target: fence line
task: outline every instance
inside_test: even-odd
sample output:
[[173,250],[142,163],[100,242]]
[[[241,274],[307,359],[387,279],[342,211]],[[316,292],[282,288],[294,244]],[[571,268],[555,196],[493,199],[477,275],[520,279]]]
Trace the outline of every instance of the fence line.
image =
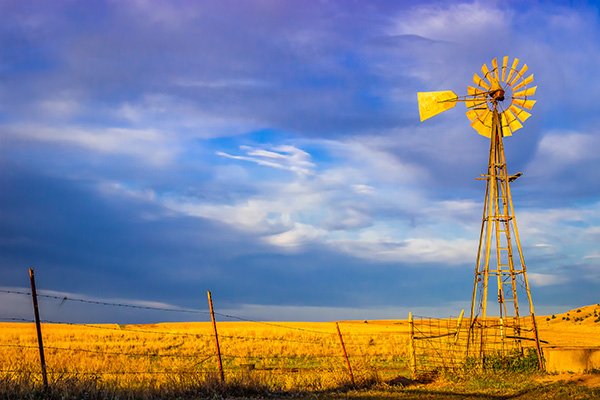
[[[272,332],[267,330],[261,335],[232,335],[201,332],[138,329],[122,325],[117,326],[105,324],[81,324],[48,320],[41,320],[44,331],[44,348],[48,351],[50,363],[47,369],[49,375],[73,376],[82,375],[98,376],[109,375],[137,375],[142,381],[145,374],[155,375],[182,374],[213,374],[226,370],[228,374],[249,371],[287,374],[291,372],[305,372],[319,375],[323,372],[340,372],[344,370],[344,359],[353,381],[351,362],[355,364],[361,375],[375,370],[392,372],[407,370],[401,354],[394,355],[381,350],[391,339],[401,347],[404,339],[398,328],[385,332],[359,333],[345,332],[343,339],[340,331],[336,332],[332,323],[332,331],[304,328],[281,323],[265,322],[223,313],[213,312],[217,316],[279,329],[275,336],[267,336]],[[23,336],[17,337],[18,343],[3,343],[0,335],[0,348],[13,348],[17,356],[4,365],[13,367],[0,370],[0,374],[40,374],[33,369],[14,368],[15,363],[32,368],[35,364],[31,358],[17,355],[37,348],[32,337],[21,343]],[[145,310],[202,314],[211,314],[202,310],[164,308],[105,301],[92,300],[41,293],[37,297],[51,300],[70,301],[94,305],[131,308]],[[215,337],[222,341],[225,351],[221,354],[223,361],[220,368],[207,367],[206,362],[219,356],[207,347],[210,339]],[[123,348],[145,346],[146,338],[136,337],[131,344],[129,334],[149,334],[149,346],[159,346],[146,351],[111,351],[108,346]],[[57,335],[67,335],[71,344],[88,341],[96,345],[92,348],[56,346]],[[126,370],[127,364],[119,361],[119,357],[139,358],[138,365],[144,369],[137,371]],[[0,293],[34,297],[35,292],[0,289]],[[99,333],[87,337],[86,329],[124,333],[113,340],[115,335]],[[35,319],[0,317],[1,321],[35,323]],[[109,361],[118,370],[97,368],[94,372],[87,369]],[[62,325],[73,327],[70,333],[61,333]],[[344,353],[340,352],[335,338],[339,335]],[[167,336],[180,337],[175,341],[162,339]],[[167,365],[181,365],[179,369],[168,369]],[[377,325],[364,325],[370,329],[379,329]],[[86,354],[99,357],[92,359],[85,358]],[[236,349],[239,343],[245,343],[241,349]],[[193,351],[198,345],[202,350]],[[57,361],[69,359],[69,363]],[[346,349],[352,350],[346,355]]]
[[[60,296],[43,294],[37,293],[37,297],[40,297],[52,299],[61,300],[61,302],[71,301],[97,305],[110,306],[128,308],[147,310],[159,311],[176,312],[208,315],[210,313],[202,310],[188,309],[165,308],[150,306],[142,306],[123,303],[117,303],[76,298],[72,298],[67,296]],[[31,292],[16,291],[4,290],[0,289],[0,293],[17,294],[31,296]]]

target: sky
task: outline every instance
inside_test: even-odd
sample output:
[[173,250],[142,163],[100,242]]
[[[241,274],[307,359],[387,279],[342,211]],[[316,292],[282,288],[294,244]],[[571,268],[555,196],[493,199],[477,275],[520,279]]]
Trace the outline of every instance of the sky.
[[[39,292],[61,297],[171,308],[208,310],[206,291],[211,290],[216,311],[251,320],[407,319],[409,313],[437,317],[456,315],[470,306],[486,183],[475,179],[486,170],[490,142],[470,127],[463,105],[420,123],[416,94],[420,91],[450,90],[464,95],[474,73],[494,58],[518,58],[527,64],[538,88],[531,119],[504,143],[509,173],[524,172],[510,187],[536,313],[546,315],[600,302],[600,115],[596,93],[600,93],[600,13],[594,2],[504,1],[233,1],[0,1],[0,288],[0,318],[32,318],[31,298],[5,292],[29,290],[28,268],[34,268]],[[204,320],[208,317],[45,299],[40,306],[43,319],[72,322],[146,322]]]

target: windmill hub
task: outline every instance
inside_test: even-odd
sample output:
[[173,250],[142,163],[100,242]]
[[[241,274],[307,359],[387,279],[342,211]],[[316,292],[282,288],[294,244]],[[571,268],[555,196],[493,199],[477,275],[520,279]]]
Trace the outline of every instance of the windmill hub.
[[504,101],[505,99],[505,91],[501,89],[499,89],[489,93],[489,96],[496,101]]

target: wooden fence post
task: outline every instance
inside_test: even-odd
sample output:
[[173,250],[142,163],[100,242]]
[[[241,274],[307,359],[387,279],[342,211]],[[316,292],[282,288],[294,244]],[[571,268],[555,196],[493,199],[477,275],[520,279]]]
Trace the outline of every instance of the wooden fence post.
[[35,320],[39,349],[40,359],[44,388],[48,390],[48,384],[46,367],[44,353],[43,342],[42,338],[41,327],[37,297],[35,282],[34,272],[33,268],[29,268],[29,273],[31,286]]
[[207,291],[210,310],[215,337],[216,348],[221,381],[224,382],[224,375],[222,363],[220,350],[217,330],[215,318],[211,293],[210,291]]
[[356,386],[353,374],[347,353],[345,347],[341,332],[339,326],[339,325],[336,321],[336,326],[339,337],[343,351],[346,361],[348,369],[353,386]]

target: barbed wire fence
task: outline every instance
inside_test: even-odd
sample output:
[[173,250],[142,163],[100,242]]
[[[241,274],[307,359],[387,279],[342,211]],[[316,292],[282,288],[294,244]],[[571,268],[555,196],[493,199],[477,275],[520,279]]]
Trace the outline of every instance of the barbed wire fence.
[[[352,323],[317,323],[314,328],[307,324],[267,322],[223,313],[215,312],[210,301],[210,311],[194,309],[148,306],[88,299],[45,293],[37,293],[32,269],[30,272],[32,290],[0,290],[0,294],[33,298],[35,319],[6,316],[0,316],[0,321],[13,323],[3,324],[0,339],[0,373],[5,377],[25,377],[48,385],[48,378],[87,377],[129,386],[217,379],[223,380],[251,378],[285,388],[302,387],[323,388],[333,381],[337,384],[355,384],[375,377],[392,378],[409,372],[407,327],[402,325],[380,326]],[[138,310],[211,316],[214,330],[207,324],[188,323],[141,325],[87,324],[41,319],[37,299],[63,304],[68,302],[107,307],[122,307]],[[23,335],[23,323],[35,325],[37,334]],[[243,329],[239,329],[239,321],[244,323]]]

